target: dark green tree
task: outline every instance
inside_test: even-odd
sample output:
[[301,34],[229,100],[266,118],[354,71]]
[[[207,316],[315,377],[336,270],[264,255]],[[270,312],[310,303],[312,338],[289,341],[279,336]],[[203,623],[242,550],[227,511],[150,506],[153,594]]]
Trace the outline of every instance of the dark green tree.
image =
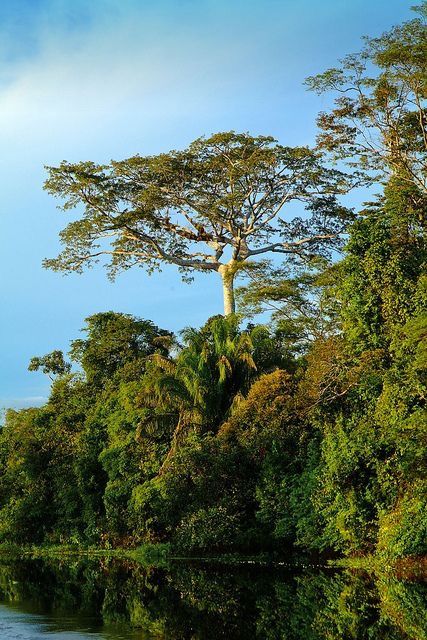
[[74,340],[71,344],[70,356],[73,360],[81,365],[88,383],[101,386],[113,378],[115,374],[125,366],[133,364],[139,368],[142,375],[147,357],[157,352],[166,356],[172,338],[171,333],[158,328],[151,321],[138,319],[129,315],[110,311],[96,314],[86,318],[86,325],[83,331],[87,334],[87,338]]

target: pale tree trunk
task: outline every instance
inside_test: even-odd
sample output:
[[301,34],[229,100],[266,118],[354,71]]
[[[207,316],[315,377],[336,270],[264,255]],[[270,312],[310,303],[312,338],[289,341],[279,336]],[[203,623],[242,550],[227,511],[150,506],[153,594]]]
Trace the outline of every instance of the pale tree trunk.
[[227,265],[221,265],[218,270],[221,276],[222,280],[223,287],[224,309],[224,315],[227,316],[231,314],[235,313],[234,279],[235,273],[235,264],[229,264]]

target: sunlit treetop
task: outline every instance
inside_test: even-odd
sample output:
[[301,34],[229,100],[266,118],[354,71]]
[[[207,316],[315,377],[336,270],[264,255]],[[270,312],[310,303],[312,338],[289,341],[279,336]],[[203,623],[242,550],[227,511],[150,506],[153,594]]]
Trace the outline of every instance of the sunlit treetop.
[[[55,270],[81,272],[85,266],[91,266],[103,256],[110,257],[107,267],[110,277],[135,265],[143,266],[149,273],[167,263],[177,265],[186,280],[196,271],[217,271],[223,280],[225,313],[234,311],[233,281],[236,271],[260,256],[280,254],[287,259],[309,259],[315,255],[326,255],[340,244],[340,236],[351,214],[338,203],[337,196],[351,187],[349,177],[337,170],[325,167],[319,153],[304,147],[293,148],[279,145],[273,138],[228,132],[198,139],[184,150],[143,157],[138,155],[122,161],[113,161],[108,165],[97,165],[92,162],[62,163],[57,167],[49,167],[45,188],[51,194],[62,199],[64,211],[83,206],[83,216],[70,223],[60,234],[64,249],[58,257],[45,261],[44,265]],[[288,206],[293,200],[305,203],[306,215],[290,217]]]
[[341,66],[307,79],[307,85],[318,93],[332,92],[335,96],[335,107],[329,112],[322,112],[317,120],[321,130],[318,139],[320,148],[329,151],[335,159],[344,159],[352,166],[364,171],[367,180],[385,179],[390,173],[399,174],[422,191],[427,192],[427,3],[423,2],[416,10],[419,17],[395,27],[378,38],[365,38],[365,45],[361,52],[348,56],[341,61]]

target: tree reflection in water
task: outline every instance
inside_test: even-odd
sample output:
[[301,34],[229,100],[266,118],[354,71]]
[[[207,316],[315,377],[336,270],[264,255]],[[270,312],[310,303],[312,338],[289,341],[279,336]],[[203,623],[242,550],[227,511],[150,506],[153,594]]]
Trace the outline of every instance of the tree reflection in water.
[[237,568],[177,563],[166,570],[115,559],[97,561],[23,560],[2,559],[0,566],[0,596],[4,604],[11,603],[21,611],[41,614],[48,618],[54,630],[85,630],[96,631],[109,638],[155,638],[159,640],[199,640],[256,638],[270,640],[341,640],[345,639],[406,640],[427,640],[427,590],[424,583],[390,577],[379,577],[374,581],[364,573],[349,571],[312,570],[308,571]]

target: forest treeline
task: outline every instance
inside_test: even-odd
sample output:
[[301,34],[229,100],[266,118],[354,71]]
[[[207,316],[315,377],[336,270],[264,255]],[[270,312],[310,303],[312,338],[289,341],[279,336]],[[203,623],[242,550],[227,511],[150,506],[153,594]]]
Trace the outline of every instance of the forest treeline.
[[[307,81],[313,90],[336,94],[335,107],[319,116],[319,152],[341,164],[355,184],[371,184],[371,201],[353,215],[339,211],[347,226],[344,247],[334,244],[332,258],[319,250],[296,256],[302,259],[283,264],[261,261],[249,268],[237,294],[238,312],[210,318],[201,329],[189,328],[175,336],[150,321],[114,312],[97,313],[86,319],[83,338],[72,341],[68,359],[59,351],[31,360],[30,368],[43,370],[53,379],[50,397],[43,407],[8,412],[0,436],[0,538],[1,542],[122,546],[166,542],[181,553],[260,552],[307,551],[350,555],[372,553],[396,557],[425,555],[427,542],[426,477],[427,423],[427,242],[427,121],[425,103],[427,95],[426,4],[418,8],[420,16],[367,43],[362,53],[346,58],[339,67]],[[94,233],[107,180],[109,203],[116,202],[109,177],[98,176],[99,195],[84,228],[73,222],[73,250],[82,248],[82,232]],[[65,193],[64,179],[77,169],[61,166],[60,184],[50,181],[49,188]],[[310,202],[318,217],[332,199]],[[169,218],[162,218],[168,232],[184,234]],[[119,216],[127,230],[135,222],[127,211]],[[255,324],[260,312],[271,311],[268,324]],[[287,250],[298,247],[297,223]],[[207,237],[206,225],[193,239]],[[166,251],[159,234],[156,251]],[[82,193],[90,194],[86,174]],[[323,234],[316,227],[314,247]],[[183,255],[181,240],[174,256]],[[118,247],[130,247],[128,236]],[[247,260],[248,250],[234,261]],[[318,177],[318,165],[309,164]],[[222,146],[225,137],[213,140]]]

